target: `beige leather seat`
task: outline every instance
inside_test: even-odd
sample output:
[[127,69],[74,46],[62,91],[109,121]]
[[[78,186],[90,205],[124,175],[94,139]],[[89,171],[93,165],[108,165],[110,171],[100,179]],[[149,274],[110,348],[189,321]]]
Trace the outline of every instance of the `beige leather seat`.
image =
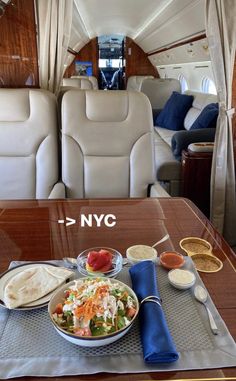
[[[67,198],[107,198],[146,197],[148,193],[148,185],[155,182],[152,116],[150,102],[144,94],[136,92],[118,91],[82,91],[70,90],[64,94],[62,101],[62,178],[66,188]],[[151,194],[158,196],[169,196],[158,184],[152,188]]]
[[92,81],[92,85],[94,90],[98,90],[98,81],[96,77],[94,76],[71,76],[72,80],[74,78],[84,79],[88,79],[91,83]]
[[56,184],[58,180],[58,152],[56,104],[56,100],[54,95],[46,91],[33,89],[0,89],[0,195],[0,199],[42,199],[50,197],[62,197],[64,187],[60,184]]
[[149,75],[144,76],[140,75],[134,75],[136,76],[131,76],[128,78],[127,85],[127,90],[141,91],[141,87],[144,80],[149,79],[155,78],[152,76],[147,76]]
[[62,89],[63,91],[64,87],[68,87],[67,88],[75,87],[79,89],[93,89],[93,84],[87,77],[83,77],[77,78],[77,77],[75,78],[63,78],[62,83],[61,91]]
[[141,92],[142,92],[147,95],[151,103],[152,109],[162,109],[167,101],[171,95],[173,91],[181,92],[181,87],[180,82],[179,80],[170,78],[170,79],[155,78],[153,79],[145,79],[142,83],[141,88]]

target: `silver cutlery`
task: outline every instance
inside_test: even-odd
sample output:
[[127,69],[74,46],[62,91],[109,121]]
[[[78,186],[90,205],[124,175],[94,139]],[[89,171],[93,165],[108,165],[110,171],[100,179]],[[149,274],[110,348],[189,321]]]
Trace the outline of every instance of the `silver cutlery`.
[[199,285],[195,287],[194,292],[195,298],[204,305],[208,314],[210,325],[212,331],[216,336],[218,333],[218,329],[211,312],[207,306],[206,303],[208,296],[206,289]]
[[162,243],[168,239],[169,238],[169,234],[166,234],[165,236],[154,244],[152,245],[152,249],[153,248],[160,244],[161,243]]
[[64,257],[63,260],[66,266],[67,267],[73,269],[73,268],[77,268],[77,262],[76,258],[70,257]]

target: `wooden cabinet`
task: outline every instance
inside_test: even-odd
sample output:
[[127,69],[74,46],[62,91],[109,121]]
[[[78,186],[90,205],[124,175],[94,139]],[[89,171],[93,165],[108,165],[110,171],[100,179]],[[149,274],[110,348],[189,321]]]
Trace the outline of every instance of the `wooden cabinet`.
[[199,152],[185,151],[185,149],[182,153],[182,196],[187,198],[194,202],[205,215],[209,218],[210,210],[210,182],[211,172],[212,156],[212,152]]

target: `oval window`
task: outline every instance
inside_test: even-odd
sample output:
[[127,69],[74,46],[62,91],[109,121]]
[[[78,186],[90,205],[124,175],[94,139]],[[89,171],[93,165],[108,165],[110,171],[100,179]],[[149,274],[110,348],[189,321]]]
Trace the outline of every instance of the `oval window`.
[[202,92],[212,94],[217,94],[216,87],[214,83],[211,79],[207,77],[203,77],[201,85],[201,88]]
[[178,77],[178,79],[180,82],[181,88],[181,92],[183,93],[188,90],[188,84],[186,78],[182,75],[184,74],[180,74]]

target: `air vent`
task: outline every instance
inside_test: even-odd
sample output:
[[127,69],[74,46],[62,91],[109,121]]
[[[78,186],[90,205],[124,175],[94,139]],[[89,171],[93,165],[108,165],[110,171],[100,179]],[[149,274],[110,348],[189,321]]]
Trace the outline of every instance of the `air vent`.
[[176,67],[178,66],[174,67],[172,68],[174,69],[182,69],[182,67]]
[[195,66],[195,68],[209,68],[209,66],[207,65],[200,65],[202,66],[198,65],[200,66]]

